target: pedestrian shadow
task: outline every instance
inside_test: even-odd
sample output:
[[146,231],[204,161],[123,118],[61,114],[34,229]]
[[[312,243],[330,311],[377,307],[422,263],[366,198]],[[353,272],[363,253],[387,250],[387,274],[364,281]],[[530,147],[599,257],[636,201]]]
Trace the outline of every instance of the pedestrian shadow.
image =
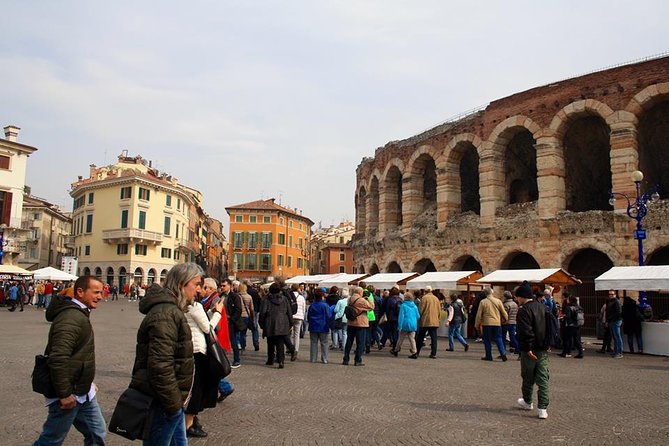
[[427,411],[431,411],[455,413],[465,413],[500,414],[517,417],[519,410],[513,407],[493,407],[475,404],[443,403],[403,402],[415,409],[419,409]]

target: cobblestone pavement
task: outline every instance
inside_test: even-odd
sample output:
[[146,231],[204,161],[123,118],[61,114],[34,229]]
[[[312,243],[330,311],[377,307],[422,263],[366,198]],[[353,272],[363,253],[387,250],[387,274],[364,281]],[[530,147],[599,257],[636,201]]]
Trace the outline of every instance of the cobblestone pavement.
[[[438,359],[422,357],[415,361],[407,359],[408,351],[403,351],[398,359],[390,356],[387,348],[364,357],[366,367],[341,366],[341,352],[331,352],[330,364],[308,363],[308,337],[302,340],[300,358],[282,370],[264,366],[264,341],[260,352],[247,352],[242,359],[242,367],[233,371],[231,379],[237,390],[225,402],[201,415],[202,422],[209,435],[206,439],[191,439],[190,445],[428,445],[451,444],[484,445],[578,444],[589,445],[669,445],[669,386],[669,358],[627,355],[622,359],[613,359],[593,352],[598,346],[588,344],[585,360],[551,357],[551,401],[548,420],[537,420],[536,411],[526,412],[513,408],[520,393],[520,365],[516,360],[488,362],[481,361],[483,346],[475,343],[467,354],[458,346],[455,352],[446,352],[447,341],[440,338]],[[41,397],[31,391],[30,376],[34,356],[44,348],[49,325],[44,321],[44,312],[33,308],[13,314],[0,307],[1,362],[3,375],[0,405],[0,445],[29,445],[36,439],[46,416]],[[121,301],[104,303],[92,315],[96,336],[98,396],[105,418],[109,419],[117,398],[129,382],[134,350],[136,329],[141,319],[136,303]],[[80,435],[73,427],[66,441],[67,445],[82,444]],[[131,443],[110,433],[108,445],[122,445]]]

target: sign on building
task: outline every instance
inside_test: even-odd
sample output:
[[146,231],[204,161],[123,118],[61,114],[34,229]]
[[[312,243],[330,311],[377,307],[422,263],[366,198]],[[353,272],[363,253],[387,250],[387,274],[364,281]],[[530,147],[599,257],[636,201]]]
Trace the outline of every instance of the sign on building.
[[70,274],[78,276],[77,269],[78,271],[78,258],[75,256],[63,256],[61,262],[61,270]]

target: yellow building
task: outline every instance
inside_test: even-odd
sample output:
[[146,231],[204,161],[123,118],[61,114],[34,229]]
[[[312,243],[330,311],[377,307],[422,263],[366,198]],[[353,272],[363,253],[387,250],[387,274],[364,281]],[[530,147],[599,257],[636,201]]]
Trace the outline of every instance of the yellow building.
[[228,271],[238,278],[256,281],[265,281],[270,277],[288,278],[298,275],[306,275],[309,271],[309,243],[313,221],[294,210],[278,205],[273,198],[266,200],[259,200],[225,208],[230,217],[230,227]]
[[81,177],[72,185],[70,194],[74,200],[72,224],[80,275],[93,274],[107,283],[119,285],[122,291],[125,284],[134,282],[145,285],[162,280],[174,264],[187,261],[197,261],[200,253],[200,237],[203,230],[198,215],[203,213],[201,207],[202,196],[198,191],[181,185],[171,176],[161,174],[140,156],[129,157],[125,150],[116,164],[98,168],[91,164],[89,179]]

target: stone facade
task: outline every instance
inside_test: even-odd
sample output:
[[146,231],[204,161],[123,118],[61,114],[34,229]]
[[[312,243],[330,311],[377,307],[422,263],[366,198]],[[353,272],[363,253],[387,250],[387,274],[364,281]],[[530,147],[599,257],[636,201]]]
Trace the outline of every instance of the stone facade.
[[[353,239],[354,261],[358,272],[375,272],[480,269],[485,273],[498,269],[562,267],[587,280],[614,265],[637,265],[637,242],[632,238],[636,222],[625,214],[627,202],[619,198],[613,208],[608,202],[610,189],[635,198],[635,185],[629,174],[638,169],[645,173],[642,190],[659,183],[662,198],[669,198],[669,56],[618,67],[532,89],[492,102],[484,109],[402,141],[393,141],[376,150],[373,158],[364,158],[356,170],[356,234]],[[665,263],[669,249],[669,203],[662,201],[653,205],[643,225],[649,232],[643,248],[648,263]]]

